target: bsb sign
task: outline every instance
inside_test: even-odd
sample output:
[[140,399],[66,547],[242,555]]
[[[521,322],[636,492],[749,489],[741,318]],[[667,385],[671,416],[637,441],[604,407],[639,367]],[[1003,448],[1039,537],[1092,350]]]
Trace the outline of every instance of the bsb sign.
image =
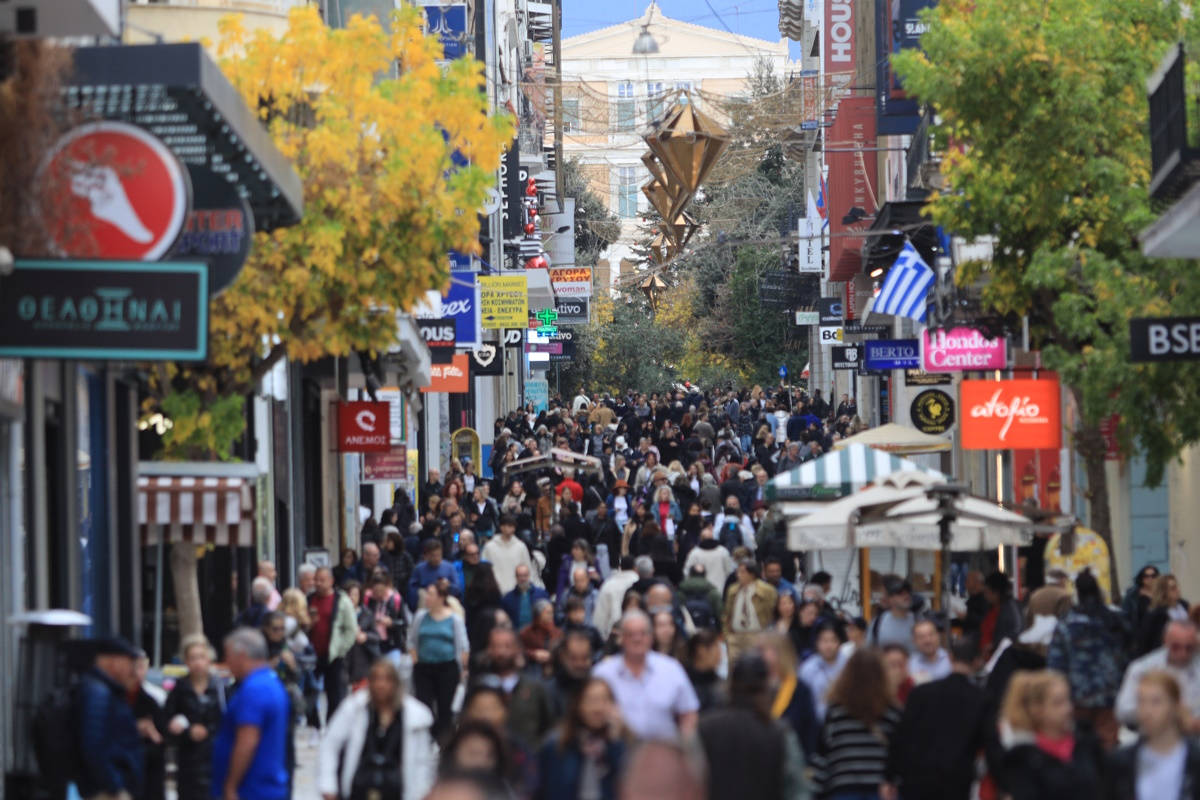
[[969,380],[960,383],[962,445],[964,449],[982,450],[1059,449],[1062,445],[1062,431],[1060,386],[1057,380],[1035,380],[1022,379],[1001,381]]
[[1131,360],[1136,363],[1145,362],[1188,361],[1200,360],[1200,317],[1183,318],[1133,319],[1130,323],[1131,347]]
[[203,263],[160,263],[105,261],[17,261],[12,274],[0,280],[0,357],[201,361],[207,356],[208,326],[208,266]]
[[358,401],[340,403],[338,409],[338,452],[387,452],[391,450],[391,404],[387,402]]

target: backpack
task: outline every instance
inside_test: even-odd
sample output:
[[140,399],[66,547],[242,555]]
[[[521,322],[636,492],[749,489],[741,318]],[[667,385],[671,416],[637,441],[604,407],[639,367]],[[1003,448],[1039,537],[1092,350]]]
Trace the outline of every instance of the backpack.
[[53,777],[63,783],[77,781],[82,772],[82,760],[79,750],[73,687],[59,687],[45,697],[37,707],[31,725],[31,739],[41,775],[47,778]]
[[687,610],[697,630],[704,629],[717,630],[717,624],[708,601],[702,596],[685,594],[683,604]]
[[739,547],[743,546],[743,536],[741,528],[737,520],[731,520],[727,518],[723,524],[718,534],[720,544],[723,546],[731,553]]

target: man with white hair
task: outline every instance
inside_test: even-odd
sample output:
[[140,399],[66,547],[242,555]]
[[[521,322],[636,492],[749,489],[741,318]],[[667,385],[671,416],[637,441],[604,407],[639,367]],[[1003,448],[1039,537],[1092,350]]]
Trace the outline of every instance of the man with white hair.
[[251,585],[250,598],[250,603],[244,611],[240,614],[235,622],[235,627],[244,627],[258,629],[262,627],[263,619],[270,610],[268,606],[274,587],[269,579],[260,576],[254,579]]
[[306,597],[312,593],[315,589],[315,579],[317,568],[314,564],[304,563],[299,567],[297,575],[297,587]]
[[290,795],[286,753],[286,740],[289,728],[290,702],[286,688],[268,662],[268,645],[261,631],[239,627],[226,637],[224,644],[226,665],[237,682],[238,690],[230,700],[213,744],[212,785],[215,791],[219,786],[225,800],[286,800]]
[[689,678],[681,665],[674,658],[652,651],[652,626],[648,615],[637,609],[625,612],[620,624],[622,653],[605,659],[594,667],[592,675],[606,682],[612,691],[624,722],[637,737],[644,740],[671,740],[689,735],[695,731],[698,719],[699,701]]

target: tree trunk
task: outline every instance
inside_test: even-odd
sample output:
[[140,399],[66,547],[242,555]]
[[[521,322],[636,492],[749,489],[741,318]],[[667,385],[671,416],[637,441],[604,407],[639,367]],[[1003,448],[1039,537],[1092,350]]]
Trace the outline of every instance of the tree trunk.
[[177,542],[172,544],[169,559],[176,601],[181,641],[192,635],[203,635],[203,625],[198,583],[196,545],[188,542]]
[[[1090,526],[1101,538],[1108,548],[1111,583],[1111,601],[1118,604],[1121,599],[1120,584],[1113,538],[1106,465],[1108,446],[1099,426],[1083,424],[1075,433],[1075,448],[1084,461],[1087,479],[1087,496],[1090,509]],[[1081,409],[1083,405],[1081,390],[1072,387],[1072,392]]]

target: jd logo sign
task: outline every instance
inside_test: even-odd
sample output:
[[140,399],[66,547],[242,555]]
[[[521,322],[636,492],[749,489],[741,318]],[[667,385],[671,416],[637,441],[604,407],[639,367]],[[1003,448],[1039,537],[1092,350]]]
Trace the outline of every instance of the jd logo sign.
[[354,402],[344,402],[339,405],[338,421],[339,452],[388,452],[390,448],[390,402],[379,402],[358,401]]
[[523,329],[505,329],[503,336],[503,343],[505,347],[521,347],[524,341],[525,333]]

